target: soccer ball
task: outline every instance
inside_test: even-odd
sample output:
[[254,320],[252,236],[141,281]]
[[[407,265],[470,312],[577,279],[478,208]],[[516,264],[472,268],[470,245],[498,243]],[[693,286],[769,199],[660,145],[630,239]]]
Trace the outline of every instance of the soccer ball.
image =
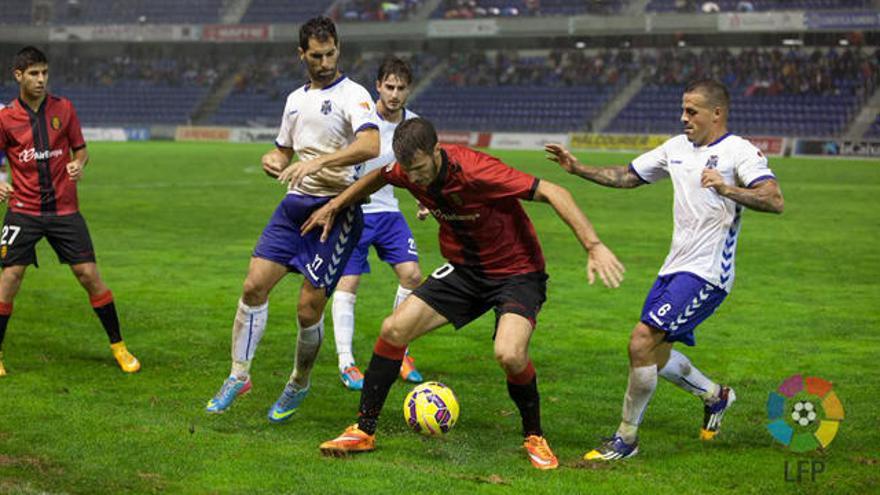
[[426,382],[413,388],[404,400],[403,409],[405,421],[413,430],[427,436],[437,436],[447,433],[455,424],[459,415],[459,404],[452,390],[444,384],[437,382]]

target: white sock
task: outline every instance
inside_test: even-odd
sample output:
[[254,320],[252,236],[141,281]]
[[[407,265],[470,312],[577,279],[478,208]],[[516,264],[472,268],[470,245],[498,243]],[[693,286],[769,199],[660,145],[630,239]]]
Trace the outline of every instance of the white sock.
[[243,380],[248,379],[250,366],[257,347],[265,331],[268,314],[268,302],[260,306],[252,307],[244,304],[240,299],[232,328],[232,366],[231,375]]
[[694,367],[689,359],[681,353],[673,349],[671,353],[668,361],[662,370],[660,370],[660,376],[686,391],[701,398],[706,402],[712,402],[717,399],[720,386],[708,378],[698,369]]
[[397,291],[393,306],[393,309],[396,309],[413,291],[409,289],[404,288],[403,286],[399,285]]
[[290,382],[297,388],[301,389],[309,387],[309,381],[310,373],[315,362],[323,339],[323,314],[318,323],[308,327],[302,328],[298,320],[296,321],[299,328],[298,333],[296,353],[294,369],[290,377]]
[[657,385],[658,375],[656,364],[642,367],[630,368],[628,384],[622,411],[622,421],[617,433],[626,443],[631,443],[636,440],[638,427],[642,421],[645,410],[652,397]]
[[334,334],[339,370],[342,372],[349,367],[354,365],[353,346],[354,322],[355,321],[354,312],[356,300],[356,294],[340,291],[336,291],[333,296],[332,307],[332,318],[334,326]]

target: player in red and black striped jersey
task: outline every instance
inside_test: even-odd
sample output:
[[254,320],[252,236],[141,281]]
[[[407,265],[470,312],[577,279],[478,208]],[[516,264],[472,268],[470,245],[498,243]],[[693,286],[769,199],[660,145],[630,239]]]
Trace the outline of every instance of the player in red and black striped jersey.
[[438,220],[441,252],[449,262],[438,269],[384,321],[366,374],[360,404],[358,423],[320,447],[324,455],[342,455],[373,450],[377,420],[409,342],[449,322],[458,329],[493,308],[497,319],[494,340],[495,357],[507,375],[507,390],[520,411],[525,440],[523,445],[534,467],[554,470],[559,464],[544,437],[540,421],[540,405],[535,369],[528,355],[528,346],[546,291],[547,276],[541,248],[533,226],[520,203],[521,199],[549,203],[575,234],[588,255],[587,274],[591,284],[597,274],[608,287],[617,287],[622,279],[623,267],[612,252],[601,243],[592,226],[564,188],[514,169],[490,156],[462,146],[439,145],[433,125],[420,117],[400,123],[392,140],[397,163],[371,172],[311,216],[303,226],[303,233],[322,224],[327,234],[337,213],[348,205],[358,202],[388,183],[408,189]]
[[[122,339],[113,295],[98,273],[93,246],[85,220],[79,212],[76,187],[89,157],[74,106],[70,101],[47,93],[48,61],[45,55],[35,47],[28,46],[17,52],[13,65],[13,74],[20,87],[19,97],[0,111],[0,149],[6,152],[12,177],[12,185],[5,181],[0,182],[0,202],[9,202],[0,239],[0,264],[3,268],[0,274],[0,351],[15,298],[28,265],[37,265],[35,246],[45,236],[62,263],[69,264],[74,275],[89,295],[90,301],[109,338],[113,354],[123,371],[132,373],[140,370],[140,363],[127,349]],[[5,373],[0,352],[0,376]]]

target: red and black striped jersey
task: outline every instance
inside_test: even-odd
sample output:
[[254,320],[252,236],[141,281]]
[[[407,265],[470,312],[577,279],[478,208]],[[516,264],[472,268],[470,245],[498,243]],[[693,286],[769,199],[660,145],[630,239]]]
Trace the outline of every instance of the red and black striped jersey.
[[540,244],[532,224],[519,201],[533,199],[540,179],[510,167],[496,158],[463,146],[441,145],[442,162],[437,178],[426,187],[411,182],[398,162],[383,169],[383,175],[390,184],[407,189],[428,209],[440,224],[439,237],[441,253],[450,262],[480,270],[487,278],[501,278],[544,270],[545,264]]
[[71,153],[86,146],[78,118],[73,105],[68,99],[48,94],[36,113],[19,98],[15,99],[5,108],[0,111],[0,149],[5,150],[11,170],[14,192],[9,202],[9,210],[30,215],[66,215],[78,211],[76,183],[70,180],[65,166],[71,161]]

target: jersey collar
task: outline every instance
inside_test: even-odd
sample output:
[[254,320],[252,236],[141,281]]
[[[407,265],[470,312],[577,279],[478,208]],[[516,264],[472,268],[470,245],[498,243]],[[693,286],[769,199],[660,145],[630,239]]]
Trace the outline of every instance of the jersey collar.
[[47,92],[37,111],[35,113],[32,109],[20,96],[17,99],[20,106],[26,110],[30,114],[38,115],[42,113],[44,109],[49,98],[49,94]]
[[[341,73],[339,77],[331,83],[324,87],[319,90],[324,91],[329,89],[337,85],[348,77]],[[310,82],[304,86],[304,91],[308,91],[310,88]]]

